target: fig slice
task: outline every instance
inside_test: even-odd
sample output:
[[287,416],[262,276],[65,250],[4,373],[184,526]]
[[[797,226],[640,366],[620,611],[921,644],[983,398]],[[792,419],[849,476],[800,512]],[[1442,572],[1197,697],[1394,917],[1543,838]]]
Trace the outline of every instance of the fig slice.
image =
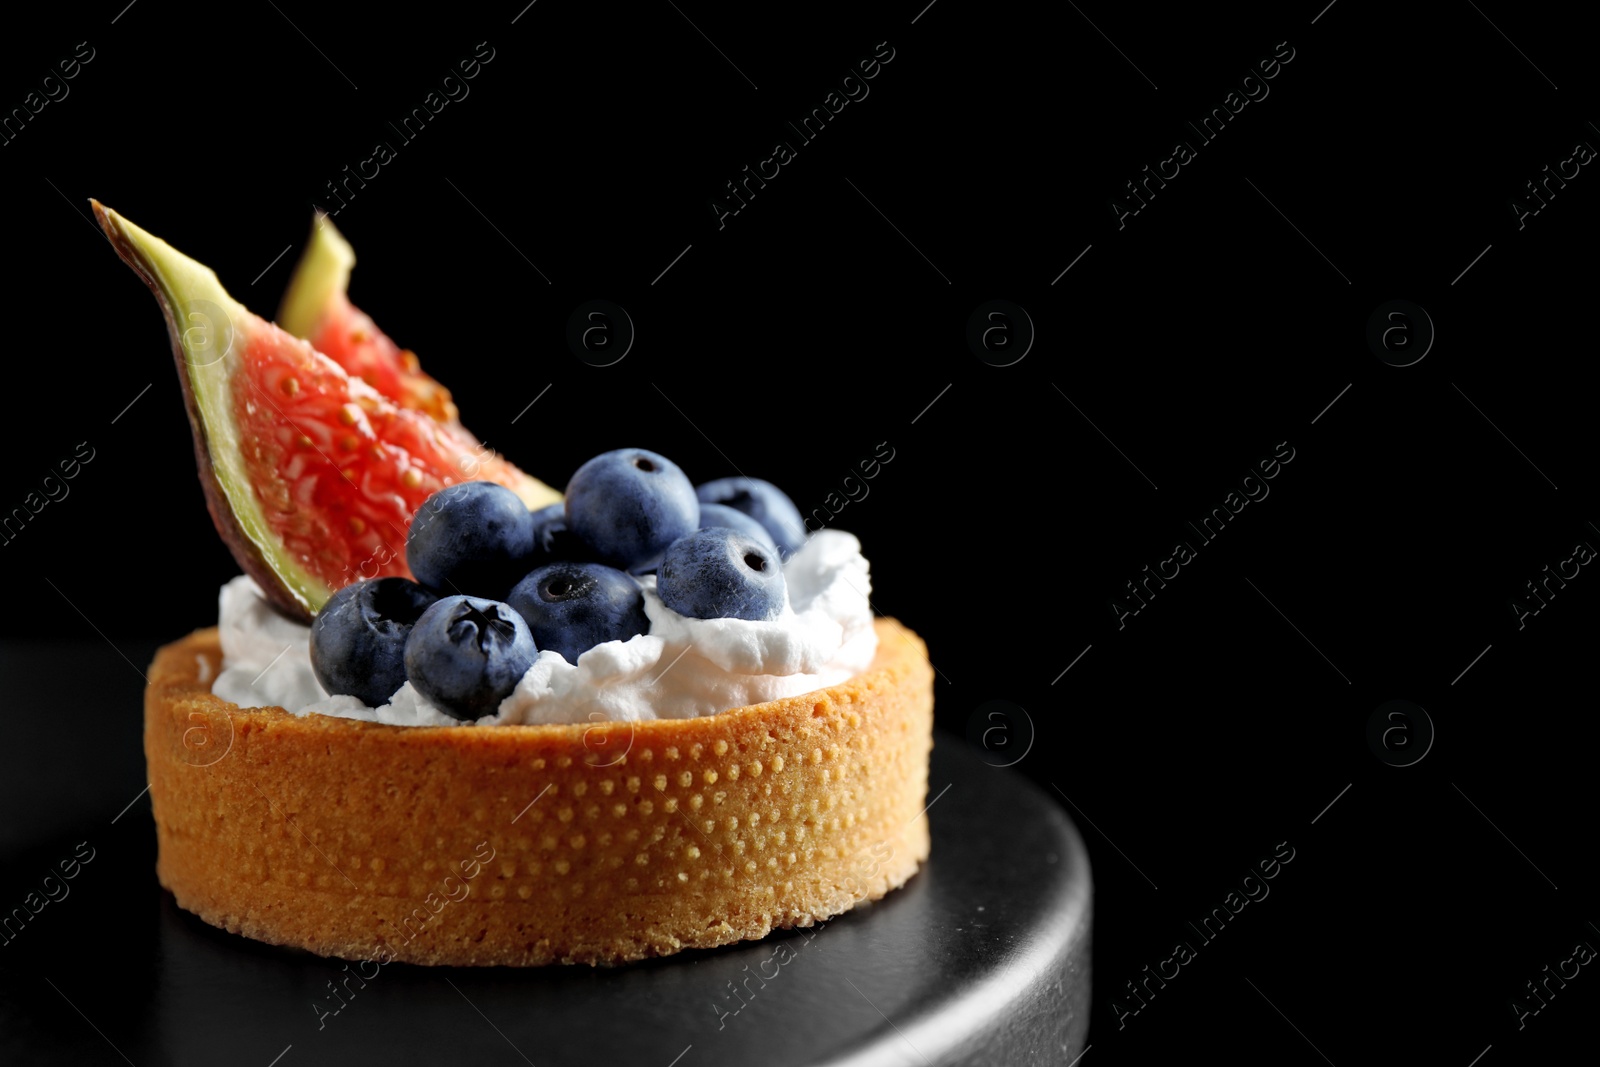
[[277,323],[291,334],[310,342],[316,349],[402,407],[419,410],[442,423],[459,426],[459,413],[448,389],[423,371],[415,353],[398,345],[347,298],[350,275],[356,260],[353,248],[324,213],[314,218],[311,236],[293,274],[278,314]]
[[560,499],[559,494],[478,443],[461,425],[395,402],[304,341],[256,316],[229,295],[212,271],[95,201],[95,215],[119,255],[153,290],[165,316],[195,444],[196,460],[207,505],[218,531],[242,569],[260,585],[271,605],[287,616],[307,622],[335,590],[358,579],[408,575],[404,544],[410,520],[429,494],[458,481],[487,480],[508,486],[535,509]]

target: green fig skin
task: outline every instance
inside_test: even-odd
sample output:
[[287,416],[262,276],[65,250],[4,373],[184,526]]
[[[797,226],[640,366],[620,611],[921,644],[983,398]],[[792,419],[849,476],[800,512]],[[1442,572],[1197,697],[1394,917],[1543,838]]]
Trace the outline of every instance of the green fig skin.
[[160,304],[168,329],[194,443],[196,464],[208,511],[217,530],[241,569],[260,586],[269,604],[285,617],[308,624],[333,590],[277,550],[249,481],[237,460],[238,442],[231,416],[231,378],[242,360],[235,349],[244,343],[240,330],[259,320],[229,296],[214,273],[96,201],[91,201],[96,218],[119,257],[149,286]]
[[355,257],[352,247],[327,218],[319,214],[314,222],[310,239],[291,277],[291,281],[280,306],[276,321],[282,328],[295,337],[308,339],[312,338],[332,297],[347,291]]

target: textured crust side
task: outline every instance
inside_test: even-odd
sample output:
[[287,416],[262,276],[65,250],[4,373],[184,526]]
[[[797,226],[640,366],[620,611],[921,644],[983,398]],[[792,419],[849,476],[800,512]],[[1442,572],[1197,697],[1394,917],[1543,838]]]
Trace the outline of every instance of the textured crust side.
[[260,940],[348,959],[455,965],[614,963],[757,938],[779,927],[809,926],[905,884],[928,854],[927,782],[932,722],[932,672],[922,641],[893,620],[879,619],[879,652],[869,670],[838,686],[707,717],[643,722],[493,727],[395,727],[269,708],[242,709],[208,691],[221,657],[216,629],[199,631],[158,651],[146,693],[145,745],[159,849],[157,876],[182,906],[213,925]]

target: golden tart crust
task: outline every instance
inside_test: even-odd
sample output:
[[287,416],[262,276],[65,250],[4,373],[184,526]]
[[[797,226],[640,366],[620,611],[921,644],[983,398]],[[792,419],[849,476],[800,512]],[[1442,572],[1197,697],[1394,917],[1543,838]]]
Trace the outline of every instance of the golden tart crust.
[[263,941],[341,958],[449,965],[609,964],[762,937],[775,928],[812,925],[904,884],[928,855],[927,779],[932,737],[932,672],[922,640],[891,619],[878,619],[879,652],[868,670],[838,686],[706,717],[639,722],[481,727],[397,727],[271,708],[240,708],[209,693],[222,656],[216,629],[201,630],[158,651],[146,690],[145,745],[159,849],[157,874],[181,906],[213,925]]

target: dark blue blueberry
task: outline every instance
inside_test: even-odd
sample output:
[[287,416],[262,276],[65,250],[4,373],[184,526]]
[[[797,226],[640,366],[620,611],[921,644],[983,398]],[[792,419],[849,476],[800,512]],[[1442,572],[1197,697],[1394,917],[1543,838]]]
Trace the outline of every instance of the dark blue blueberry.
[[524,620],[513,608],[502,602],[458,595],[442,598],[427,609],[417,621],[405,645],[404,660],[407,677],[415,689],[435,707],[454,718],[471,721],[495,713],[537,657],[537,647]]
[[643,594],[636,580],[623,572],[594,562],[556,562],[533,571],[514,588],[506,601],[524,618],[538,647],[560,653],[569,663],[576,663],[580,654],[597,645],[610,640],[625,640],[649,630]]
[[371,708],[386,704],[406,680],[404,645],[416,621],[436,599],[436,595],[406,578],[388,577],[354,583],[335,592],[318,612],[312,626],[310,655],[313,671],[324,690],[330,694],[355,696]]
[[601,454],[582,465],[567,485],[565,506],[568,528],[593,550],[597,559],[618,568],[637,572],[653,567],[669,544],[699,528],[699,505],[693,486],[678,466],[659,454],[641,449],[622,449]]
[[558,502],[533,513],[533,552],[528,564],[531,569],[551,562],[588,560],[593,558],[594,552],[567,526],[564,502]]
[[705,619],[730,617],[756,621],[774,619],[781,614],[787,599],[786,586],[777,555],[766,543],[725,528],[702,529],[672,544],[661,559],[657,573],[657,591],[664,605],[683,616]]
[[805,543],[807,532],[801,514],[790,498],[772,483],[759,479],[738,476],[719,479],[702,484],[695,491],[700,502],[722,504],[751,516],[765,528],[786,559]]
[[717,527],[728,528],[756,539],[769,546],[775,552],[779,551],[771,534],[760,522],[750,515],[723,504],[709,503],[702,502],[700,506],[700,528],[705,529]]
[[427,497],[413,518],[407,541],[407,561],[416,580],[440,593],[502,598],[528,570],[532,553],[533,516],[513,491],[494,483],[476,481],[449,486]]

